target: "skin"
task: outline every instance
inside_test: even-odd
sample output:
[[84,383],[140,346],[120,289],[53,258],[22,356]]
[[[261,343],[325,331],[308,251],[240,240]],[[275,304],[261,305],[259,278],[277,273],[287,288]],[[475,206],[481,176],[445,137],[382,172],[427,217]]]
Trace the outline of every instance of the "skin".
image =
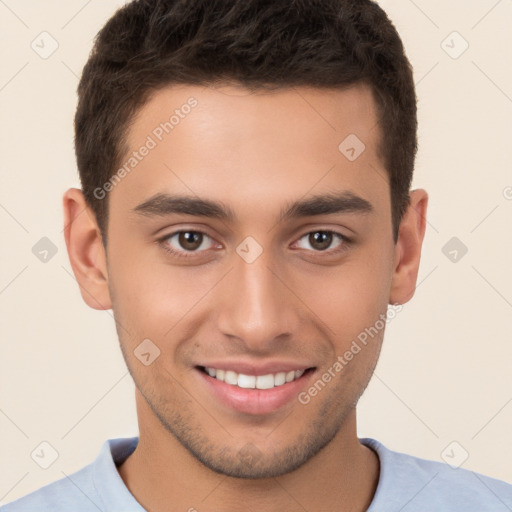
[[[404,304],[414,295],[424,233],[428,195],[423,189],[411,191],[411,202],[401,222],[398,242],[393,244],[389,183],[377,150],[380,134],[373,95],[363,84],[343,90],[294,89],[251,93],[240,87],[225,85],[216,88],[192,86],[168,87],[157,92],[139,112],[128,134],[129,151],[139,148],[156,127],[193,95],[199,103],[109,194],[108,242],[106,251],[94,216],[78,189],[67,190],[64,199],[66,241],[71,263],[85,302],[95,309],[113,308],[122,352],[135,383],[140,440],[137,449],[118,470],[130,491],[147,510],[257,510],[261,511],[324,510],[367,510],[378,483],[379,461],[375,453],[358,442],[356,427],[356,405],[373,372],[380,351],[384,328],[305,406],[294,398],[270,413],[252,414],[231,408],[213,396],[196,366],[211,361],[242,360],[248,362],[291,361],[315,368],[302,379],[305,391],[347,351],[360,332],[374,325],[390,304]],[[232,220],[185,214],[147,215],[134,210],[156,194],[179,194],[221,202],[235,213]],[[348,191],[372,203],[372,212],[344,212],[283,219],[278,214],[292,202],[315,196]],[[180,251],[178,236],[168,238],[179,230],[207,233],[200,250],[185,258],[168,253],[165,243]],[[353,132],[367,147],[353,163],[337,149],[341,141]],[[248,264],[235,250],[248,235],[254,238],[262,249],[260,257]],[[145,338],[160,348],[160,356],[146,367],[133,352]],[[349,244],[334,236],[328,249],[319,250],[308,234],[332,230],[352,239]]]

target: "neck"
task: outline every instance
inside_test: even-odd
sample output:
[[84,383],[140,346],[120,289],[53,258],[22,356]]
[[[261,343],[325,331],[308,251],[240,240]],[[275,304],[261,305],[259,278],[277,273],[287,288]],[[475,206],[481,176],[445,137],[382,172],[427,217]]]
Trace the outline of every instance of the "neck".
[[364,511],[369,507],[377,486],[379,471],[378,457],[373,451],[359,443],[356,432],[356,412],[352,410],[335,437],[325,448],[295,471],[275,478],[261,479],[246,479],[234,478],[213,472],[194,457],[166,430],[151,412],[141,397],[137,395],[137,408],[139,415],[139,443],[132,455],[118,468],[120,476],[130,491],[146,510],[153,512],[176,510],[199,511],[207,509],[228,512],[238,511],[250,504],[250,509],[265,512],[291,512],[301,508],[306,510],[345,511]]

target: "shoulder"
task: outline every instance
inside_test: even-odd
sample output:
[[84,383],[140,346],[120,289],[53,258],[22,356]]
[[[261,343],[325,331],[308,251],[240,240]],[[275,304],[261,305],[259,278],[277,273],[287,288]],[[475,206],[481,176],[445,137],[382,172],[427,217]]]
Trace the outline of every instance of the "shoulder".
[[462,468],[454,468],[445,463],[423,459],[390,450],[374,439],[367,438],[359,440],[366,446],[374,450],[380,458],[381,470],[377,490],[368,512],[377,512],[381,510],[397,510],[423,512],[434,510],[440,512],[462,510],[484,512],[506,512],[512,510],[512,485]]
[[55,512],[71,510],[83,512],[96,512],[103,509],[102,503],[95,503],[99,498],[94,488],[94,484],[92,476],[92,465],[88,465],[73,474],[66,476],[4,506],[0,507],[0,512]]
[[143,510],[137,503],[124,484],[115,466],[120,463],[134,451],[139,438],[134,438],[126,438],[110,439],[104,442],[98,455],[93,462],[79,470],[39,489],[0,508],[0,512],[70,512],[96,512],[109,509],[119,504],[123,510]]

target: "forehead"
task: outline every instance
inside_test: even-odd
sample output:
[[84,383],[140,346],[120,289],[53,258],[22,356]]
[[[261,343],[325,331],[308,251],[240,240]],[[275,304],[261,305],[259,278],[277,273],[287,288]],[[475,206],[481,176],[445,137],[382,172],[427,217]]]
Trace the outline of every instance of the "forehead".
[[129,130],[127,140],[129,151],[121,165],[128,171],[111,192],[111,202],[122,200],[132,205],[159,193],[190,194],[219,200],[232,205],[234,210],[247,208],[248,200],[266,199],[265,210],[272,198],[278,210],[282,202],[313,193],[350,190],[385,208],[388,191],[387,175],[378,153],[380,130],[374,97],[369,87],[361,84],[341,90],[308,88],[304,87],[252,92],[239,86],[174,86],[157,90],[135,116]]

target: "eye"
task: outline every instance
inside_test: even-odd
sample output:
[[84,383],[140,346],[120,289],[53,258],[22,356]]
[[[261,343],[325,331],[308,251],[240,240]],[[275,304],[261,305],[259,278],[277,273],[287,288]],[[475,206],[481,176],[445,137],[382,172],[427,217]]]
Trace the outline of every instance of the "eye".
[[297,243],[297,246],[302,249],[314,250],[316,252],[326,251],[330,249],[328,252],[335,252],[349,242],[348,238],[337,232],[320,230],[312,232],[306,234],[299,239]]
[[191,231],[184,230],[172,234],[164,238],[161,242],[168,251],[179,256],[187,256],[187,253],[197,253],[211,248],[215,246],[213,239],[203,232],[189,230]]

